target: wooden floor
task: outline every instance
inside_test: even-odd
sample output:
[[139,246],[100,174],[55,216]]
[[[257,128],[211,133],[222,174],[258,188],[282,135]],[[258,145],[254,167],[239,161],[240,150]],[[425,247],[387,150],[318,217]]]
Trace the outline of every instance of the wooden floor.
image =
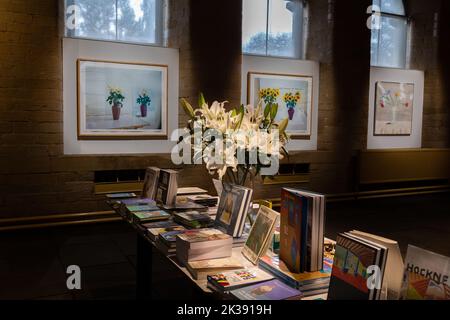
[[[112,223],[100,225],[16,232],[0,234],[0,299],[135,299],[136,234],[126,223]],[[337,233],[355,229],[373,233],[397,240],[404,255],[408,244],[413,244],[445,255],[450,256],[450,198],[448,194],[356,201],[328,204],[327,211],[326,236],[334,239]],[[174,270],[167,270],[167,266],[155,260],[154,267],[155,277],[154,296],[158,298],[181,298],[186,291],[173,289],[184,287]],[[82,290],[71,292],[66,287],[66,267],[73,264],[80,265],[82,273]]]

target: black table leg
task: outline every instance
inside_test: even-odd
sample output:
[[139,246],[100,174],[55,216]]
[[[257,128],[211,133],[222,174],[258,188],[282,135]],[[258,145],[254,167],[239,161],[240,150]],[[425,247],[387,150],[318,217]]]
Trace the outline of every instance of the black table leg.
[[137,290],[136,295],[137,299],[142,300],[147,299],[151,299],[152,295],[152,247],[150,243],[145,239],[141,235],[137,234],[137,247],[136,286]]

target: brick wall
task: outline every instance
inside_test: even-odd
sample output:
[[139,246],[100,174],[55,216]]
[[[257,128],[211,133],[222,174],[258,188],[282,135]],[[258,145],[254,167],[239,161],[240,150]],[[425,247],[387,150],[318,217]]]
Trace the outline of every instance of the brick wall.
[[[94,171],[144,168],[150,165],[170,167],[170,157],[166,155],[144,156],[96,156],[64,157],[62,145],[62,73],[61,38],[58,29],[58,0],[15,0],[0,2],[0,125],[0,218],[60,213],[96,211],[105,209],[103,198],[94,196]],[[367,117],[369,62],[369,30],[365,28],[367,0],[333,0],[310,1],[310,26],[306,58],[321,62],[319,113],[319,150],[315,152],[300,152],[291,155],[291,161],[310,162],[312,171],[310,188],[325,192],[350,192],[353,184],[353,157],[356,150],[365,148]],[[199,90],[204,92],[208,99],[229,100],[235,106],[240,100],[241,44],[241,1],[170,0],[169,36],[168,43],[170,47],[180,48],[180,96],[196,102]],[[446,1],[429,0],[436,5],[431,8],[420,4],[424,1],[410,0],[409,6],[414,20],[411,68],[424,69],[426,75],[424,115],[424,147],[449,147],[449,31],[442,22],[438,38],[432,38],[434,11],[442,12],[441,21],[448,21],[449,6]],[[211,180],[204,167],[182,167],[183,185],[195,184],[211,189]],[[276,197],[279,187],[261,187],[257,184],[257,197]],[[180,109],[180,126],[185,124],[186,119]]]

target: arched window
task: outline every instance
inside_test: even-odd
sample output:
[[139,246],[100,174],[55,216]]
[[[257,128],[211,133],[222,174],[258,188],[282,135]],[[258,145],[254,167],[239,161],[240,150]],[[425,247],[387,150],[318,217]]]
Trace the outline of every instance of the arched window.
[[377,22],[372,26],[371,49],[371,65],[374,66],[398,68],[406,68],[408,21],[405,10],[404,5],[402,0],[373,0],[372,11]]
[[303,0],[243,0],[243,36],[242,40],[243,52],[247,54],[270,56],[298,58],[303,58],[303,23],[304,7]]

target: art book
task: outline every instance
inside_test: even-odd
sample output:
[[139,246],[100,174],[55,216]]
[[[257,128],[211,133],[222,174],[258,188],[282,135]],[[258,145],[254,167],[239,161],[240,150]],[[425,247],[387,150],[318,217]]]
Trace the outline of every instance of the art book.
[[328,296],[329,300],[378,300],[381,292],[377,287],[369,288],[367,283],[369,277],[368,268],[371,266],[378,266],[383,275],[387,257],[387,248],[370,243],[362,239],[346,234],[339,234],[337,238],[336,248],[333,265]]
[[273,279],[273,277],[267,273],[257,268],[251,268],[249,269],[243,269],[210,275],[209,274],[207,278],[209,284],[215,289],[219,291],[224,292],[236,289],[245,286],[261,282],[267,281]]
[[155,210],[157,211],[145,211],[133,212],[133,214],[132,219],[134,223],[141,223],[151,221],[163,220],[167,220],[170,218],[170,214],[164,211],[160,210]]
[[300,300],[302,296],[301,292],[286,285],[278,280],[273,280],[237,289],[230,292],[231,294],[240,300]]
[[261,256],[265,254],[271,242],[277,220],[279,218],[279,214],[275,211],[264,206],[261,206],[255,221],[250,231],[249,235],[242,251],[243,255],[250,261],[255,265]]
[[309,203],[307,198],[297,194],[292,193],[285,189],[282,189],[281,197],[280,232],[280,257],[291,271],[295,273],[298,273],[306,271],[307,250],[308,240],[307,236],[308,212]]
[[232,270],[243,269],[243,264],[239,260],[233,257],[227,257],[229,258],[214,259],[188,262],[186,266],[189,272],[190,272],[194,279],[206,279],[208,274],[213,274]]
[[215,226],[230,235],[237,238],[242,236],[245,222],[253,193],[252,189],[240,186],[225,183],[223,185],[223,189],[217,211]]
[[173,224],[174,225],[164,227],[160,227],[152,228],[147,229],[148,235],[151,240],[155,241],[159,234],[168,232],[173,231],[177,231],[184,230],[186,229],[182,226]]
[[157,189],[160,171],[160,169],[156,167],[147,167],[143,186],[142,195],[143,198],[148,198],[155,199],[156,195],[156,191]]
[[450,300],[450,258],[410,245],[409,244],[405,261],[405,266],[402,289],[402,299],[407,300]]

